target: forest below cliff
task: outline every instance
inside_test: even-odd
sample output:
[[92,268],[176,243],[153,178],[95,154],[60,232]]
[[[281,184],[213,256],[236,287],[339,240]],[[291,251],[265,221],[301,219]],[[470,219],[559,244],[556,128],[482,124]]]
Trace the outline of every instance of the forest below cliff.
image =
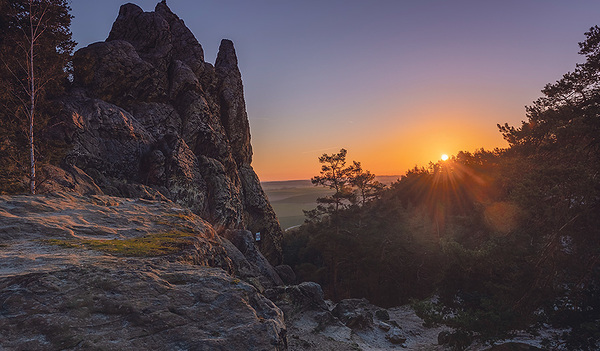
[[595,349],[600,339],[600,140],[600,28],[594,27],[588,32],[580,50],[586,61],[554,83],[546,86],[541,97],[525,110],[527,119],[521,126],[497,125],[509,148],[458,153],[447,160],[412,169],[387,188],[374,181],[373,175],[362,170],[357,162],[347,165],[346,151],[321,157],[322,171],[312,182],[330,189],[334,194],[320,198],[318,208],[306,212],[306,221],[299,229],[287,231],[284,242],[284,260],[294,268],[301,279],[320,282],[329,298],[336,300],[352,297],[365,297],[375,304],[390,306],[411,303],[428,323],[443,323],[455,327],[463,337],[497,338],[507,336],[512,330],[552,326],[566,329],[564,342],[568,349]]

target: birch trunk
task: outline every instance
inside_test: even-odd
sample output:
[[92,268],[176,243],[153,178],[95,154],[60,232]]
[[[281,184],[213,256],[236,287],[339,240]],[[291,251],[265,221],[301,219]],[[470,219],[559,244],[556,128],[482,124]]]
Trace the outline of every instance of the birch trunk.
[[29,0],[29,10],[30,32],[29,63],[28,61],[29,66],[28,77],[30,85],[30,100],[29,123],[29,136],[30,158],[30,193],[35,195],[36,177],[36,167],[34,143],[34,126],[35,106],[36,90],[34,64],[34,45],[37,38],[39,22],[34,25],[32,0]]
[[30,97],[29,130],[30,161],[31,168],[30,179],[30,190],[31,194],[35,194],[35,185],[36,171],[35,162],[34,139],[34,123],[35,101],[35,87],[34,64],[34,33],[32,17],[30,12],[31,33],[30,50],[30,63],[29,61],[30,68],[29,72],[30,86]]

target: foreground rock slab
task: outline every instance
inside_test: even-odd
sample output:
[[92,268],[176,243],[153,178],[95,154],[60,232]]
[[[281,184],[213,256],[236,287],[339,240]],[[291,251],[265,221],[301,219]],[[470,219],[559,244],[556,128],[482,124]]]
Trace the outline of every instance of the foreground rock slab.
[[[228,240],[219,237],[212,227],[196,215],[170,202],[138,200],[101,196],[87,197],[66,193],[26,196],[0,196],[0,336],[0,350],[67,350],[90,349],[125,350],[285,350],[287,341],[283,313],[253,286],[244,281],[246,277],[236,275],[236,267],[252,265]],[[166,240],[167,253],[149,251],[143,246],[133,253],[127,250],[128,243],[149,240],[159,233],[178,233],[173,237],[174,249]]]
[[142,350],[147,349],[216,350],[285,349],[285,328],[279,311],[272,302],[261,295],[251,286],[233,278],[220,269],[205,268],[173,263],[164,264],[150,263],[139,260],[126,260],[112,259],[79,266],[70,266],[42,273],[25,273],[0,278],[0,300],[3,304],[0,319],[1,347],[8,349],[33,350],[86,349]]

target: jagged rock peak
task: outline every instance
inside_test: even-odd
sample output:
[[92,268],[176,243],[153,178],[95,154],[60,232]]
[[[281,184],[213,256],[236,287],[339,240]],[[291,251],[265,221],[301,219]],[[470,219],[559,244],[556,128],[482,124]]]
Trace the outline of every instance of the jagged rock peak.
[[178,16],[174,13],[171,10],[166,3],[166,1],[162,1],[158,3],[157,4],[155,8],[155,13],[157,13],[167,20],[168,22],[172,22],[174,20],[180,20]]
[[132,3],[128,3],[121,6],[119,12],[118,18],[117,20],[121,19],[126,18],[134,17],[144,12],[139,6]]
[[156,5],[154,12],[145,12],[137,5],[130,3],[122,5],[108,37],[106,41],[123,40],[130,42],[143,59],[153,64],[159,69],[165,69],[172,59],[184,61],[197,74],[201,72],[204,61],[204,53],[202,47],[193,34],[185,25],[184,21],[171,11],[165,2],[161,2]]
[[250,131],[246,109],[241,74],[239,70],[237,57],[233,42],[227,39],[222,39],[215,64],[215,68],[219,81],[219,98],[222,105],[221,116],[221,120],[232,146],[234,158],[239,165],[244,164],[250,164],[252,160],[252,150],[250,140]]
[[252,154],[249,123],[246,109],[242,80],[235,49],[231,40],[222,40],[215,66],[204,62],[202,47],[181,19],[170,10],[164,1],[156,5],[155,12],[145,12],[135,4],[123,5],[106,41],[92,44],[77,51],[73,57],[74,86],[70,94],[64,97],[62,140],[72,146],[64,162],[74,169],[79,169],[93,179],[90,190],[96,185],[106,194],[116,196],[166,198],[189,208],[219,229],[243,229],[261,233],[261,251],[275,266],[281,262],[281,243],[283,235],[275,214],[262,189],[258,178],[251,166]]
[[223,39],[221,42],[218,53],[217,58],[215,62],[215,67],[217,68],[238,69],[238,61],[233,42],[228,39]]

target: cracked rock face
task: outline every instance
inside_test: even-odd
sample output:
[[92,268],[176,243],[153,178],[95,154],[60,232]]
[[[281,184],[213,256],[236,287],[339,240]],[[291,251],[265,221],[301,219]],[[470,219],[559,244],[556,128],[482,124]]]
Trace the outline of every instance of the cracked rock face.
[[0,297],[4,302],[0,325],[3,337],[0,343],[8,349],[50,350],[65,349],[109,349],[130,350],[155,349],[212,350],[244,350],[250,345],[262,349],[283,350],[285,343],[280,333],[285,330],[282,318],[274,305],[246,283],[238,282],[220,270],[194,267],[171,263],[153,267],[139,262],[129,262],[126,270],[117,262],[101,262],[88,266],[67,267],[44,273],[33,273],[0,278]]
[[[101,195],[86,196],[61,192],[48,195],[24,196],[0,196],[0,336],[0,349],[5,350],[230,350],[285,350],[287,343],[283,313],[255,287],[272,287],[276,282],[269,276],[262,275],[264,267],[257,265],[263,257],[240,252],[231,242],[218,236],[210,225],[193,213],[168,201],[137,200]],[[91,244],[96,242],[117,243],[131,247],[133,241],[174,231],[183,234],[184,239],[166,254],[107,250]]]
[[261,187],[259,179],[251,166],[252,158],[250,132],[237,56],[232,42],[223,39],[214,66],[204,61],[203,49],[189,29],[162,1],[153,12],[145,12],[134,4],[123,5],[106,41],[92,44],[77,51],[74,56],[74,86],[63,100],[64,114],[60,128],[55,134],[72,146],[65,159],[66,168],[81,170],[90,176],[95,184],[107,195],[134,197],[166,198],[188,207],[211,223],[217,230],[242,229],[261,233],[261,251],[273,265],[281,264],[282,232],[276,217]]

